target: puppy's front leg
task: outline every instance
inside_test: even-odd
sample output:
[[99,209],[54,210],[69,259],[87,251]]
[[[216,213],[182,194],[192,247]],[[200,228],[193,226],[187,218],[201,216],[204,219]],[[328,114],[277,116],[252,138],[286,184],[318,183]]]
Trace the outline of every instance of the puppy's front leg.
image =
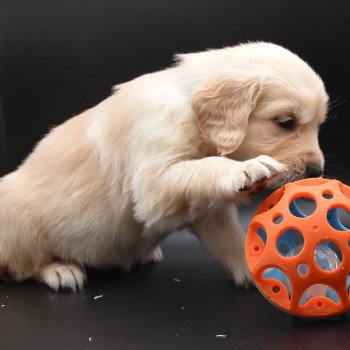
[[204,216],[197,220],[192,225],[192,231],[198,238],[204,247],[228,269],[237,285],[243,285],[247,286],[252,281],[247,267],[244,250],[245,234],[238,221],[237,209],[235,204],[228,205],[209,209]]
[[200,215],[211,205],[220,205],[237,200],[237,196],[240,191],[251,187],[256,183],[271,177],[284,170],[284,166],[280,163],[268,156],[260,156],[253,159],[241,162],[223,157],[209,157],[201,159],[178,162],[165,169],[150,165],[139,170],[133,179],[133,188],[136,217],[148,227],[158,224],[160,230],[168,230],[175,229],[193,220]]

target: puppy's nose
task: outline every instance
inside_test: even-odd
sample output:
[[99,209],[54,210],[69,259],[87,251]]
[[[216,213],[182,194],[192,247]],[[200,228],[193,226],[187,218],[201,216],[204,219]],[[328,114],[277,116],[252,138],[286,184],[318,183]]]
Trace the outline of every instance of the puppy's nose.
[[310,164],[308,165],[307,165],[305,173],[306,177],[311,178],[316,178],[322,176],[323,172],[323,168],[318,165],[314,164]]

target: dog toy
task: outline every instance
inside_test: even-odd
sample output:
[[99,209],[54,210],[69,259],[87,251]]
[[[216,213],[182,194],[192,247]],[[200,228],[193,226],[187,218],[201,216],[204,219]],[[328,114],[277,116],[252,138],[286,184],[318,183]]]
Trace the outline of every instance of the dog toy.
[[350,279],[350,230],[346,225],[346,216],[350,211],[350,188],[339,181],[320,178],[310,178],[286,184],[272,194],[260,204],[248,228],[245,251],[249,270],[256,285],[262,294],[276,306],[285,311],[296,316],[317,318],[333,316],[343,313],[350,309],[349,289]]

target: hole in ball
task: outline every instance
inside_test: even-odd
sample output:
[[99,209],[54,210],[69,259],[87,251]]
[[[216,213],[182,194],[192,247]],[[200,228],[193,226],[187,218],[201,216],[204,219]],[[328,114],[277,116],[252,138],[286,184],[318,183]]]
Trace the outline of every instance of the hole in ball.
[[[323,284],[314,284],[307,288],[302,295],[300,300],[300,304],[303,305],[309,300],[313,298],[321,296],[324,297],[328,298],[334,302],[338,304],[340,300],[338,295],[335,291],[335,290],[328,286]],[[316,305],[320,306],[317,304],[320,303],[322,307],[322,301],[317,301]]]
[[[285,273],[283,271],[276,267],[268,267],[270,268],[266,268],[263,272],[262,275],[264,279],[269,279],[273,280],[278,281],[284,286],[288,293],[288,297],[290,301],[291,295],[291,285],[289,279]],[[279,285],[277,287],[280,289]]]
[[308,273],[309,269],[307,264],[303,263],[302,263],[298,265],[297,270],[297,271],[300,276],[304,276]]
[[333,197],[333,193],[331,191],[327,190],[322,192],[322,196],[327,199],[332,199]]
[[279,286],[278,286],[274,286],[272,289],[273,292],[277,294],[278,292],[279,294],[280,288]]
[[309,216],[314,213],[316,209],[316,205],[315,201],[311,198],[303,197],[298,197],[291,202],[289,208],[290,212],[295,216],[300,218],[304,218]]
[[340,249],[337,244],[331,241],[324,241],[318,244],[314,252],[314,257],[315,261],[319,268],[325,271],[332,271],[336,270],[339,266],[342,260],[342,253]]
[[266,245],[267,237],[266,230],[260,226],[257,231],[258,236],[261,238],[264,244],[265,245]]
[[289,229],[291,230],[284,231],[280,237],[278,238],[277,245],[277,249],[280,255],[284,257],[293,257],[299,254],[301,251],[304,245],[304,239],[302,235],[298,230],[294,229]]
[[350,212],[344,209],[339,207],[335,207],[328,211],[327,216],[328,223],[335,229],[339,231],[348,231],[350,228]]
[[278,224],[282,222],[283,220],[283,216],[279,214],[277,214],[273,219],[273,223],[276,224]]

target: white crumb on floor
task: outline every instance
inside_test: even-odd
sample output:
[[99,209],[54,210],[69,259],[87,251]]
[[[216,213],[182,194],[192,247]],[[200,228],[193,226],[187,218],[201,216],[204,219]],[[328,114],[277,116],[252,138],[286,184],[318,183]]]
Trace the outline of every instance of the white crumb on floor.
[[92,342],[93,338],[94,337],[89,337],[89,342]]
[[173,281],[177,282],[181,282],[181,280],[176,278],[173,278]]
[[216,334],[215,337],[218,338],[226,338],[227,336],[228,335],[220,334]]
[[2,303],[1,308],[5,307],[5,304],[3,304]]
[[184,310],[184,307],[182,305],[181,309]]
[[94,297],[94,300],[99,299],[103,297],[103,295],[98,295]]

